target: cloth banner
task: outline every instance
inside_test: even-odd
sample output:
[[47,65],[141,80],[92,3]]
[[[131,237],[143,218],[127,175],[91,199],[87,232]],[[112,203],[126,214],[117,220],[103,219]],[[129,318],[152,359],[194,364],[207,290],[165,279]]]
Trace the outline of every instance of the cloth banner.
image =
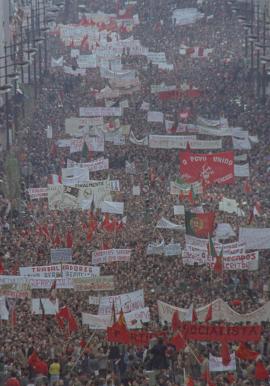
[[61,57],[60,57],[57,59],[56,59],[52,57],[51,58],[51,66],[52,68],[59,67],[63,67],[64,59],[62,55]]
[[59,308],[59,303],[57,298],[55,302],[50,302],[52,301],[48,298],[32,298],[32,313],[35,315],[42,315],[42,304],[43,305],[45,313],[45,315],[56,315],[57,312],[58,314]]
[[177,89],[176,85],[170,86],[168,86],[164,83],[160,83],[162,84],[154,84],[150,86],[151,90],[151,93],[159,93],[164,91],[164,92],[168,91],[172,91]]
[[72,138],[70,141],[70,152],[71,154],[77,152],[82,152],[84,142],[86,143],[89,151],[94,152],[104,152],[104,137],[102,136],[92,136],[94,137],[76,138]]
[[157,222],[156,228],[162,229],[177,230],[185,230],[185,226],[184,225],[172,223],[172,222],[168,220],[163,217]]
[[9,312],[7,308],[6,307],[6,300],[4,296],[0,296],[0,320],[7,320],[8,322],[9,318]]
[[20,267],[19,270],[21,276],[39,277],[44,278],[52,278],[61,277],[62,273],[62,269],[61,264],[53,264],[55,265],[39,266]]
[[[226,302],[221,299],[216,299],[211,303],[205,306],[196,309],[196,313],[199,321],[203,322],[205,320],[210,304],[212,305],[212,321],[222,321],[230,323],[244,323],[249,322],[254,324],[257,323],[259,324],[263,321],[270,321],[270,301],[266,302],[263,306],[252,312],[245,314],[241,314],[232,309]],[[179,308],[171,305],[162,301],[158,301],[158,305],[159,319],[162,324],[166,321],[170,323],[174,312],[178,310],[180,320],[185,320],[185,316],[188,309]]]
[[235,155],[234,157],[234,161],[236,162],[247,161],[247,154],[242,154],[240,155]]
[[128,313],[133,311],[137,309],[144,308],[145,304],[144,299],[144,292],[142,288],[141,290],[137,290],[132,292],[116,295],[100,297],[99,307],[98,314],[107,315],[111,315],[112,313],[113,303],[115,308],[116,313],[119,313],[122,309],[124,313]]
[[130,80],[134,80],[136,77],[136,72],[135,70],[131,70],[119,72],[113,71],[109,69],[102,67],[100,69],[100,75],[102,78],[109,79]]
[[185,209],[184,205],[174,205],[174,215],[184,215],[185,213]]
[[99,276],[95,277],[86,277],[74,278],[73,280],[74,290],[77,291],[109,291],[114,290],[114,277],[112,276]]
[[[187,145],[187,141],[189,144],[191,149],[205,150],[208,149],[222,149],[222,140],[205,140],[187,139],[180,136],[168,135],[149,135],[149,146],[150,148],[177,149],[186,149]],[[189,153],[192,154],[194,153]]]
[[101,250],[93,252],[92,253],[92,264],[96,264],[96,265],[109,263],[118,262],[128,262],[130,261],[131,253],[131,249],[109,249],[107,250]]
[[90,135],[97,135],[102,130],[104,122],[103,121],[103,117],[81,118],[83,117],[71,117],[65,119],[65,132],[70,135],[76,137],[82,137],[89,134]]
[[80,55],[77,59],[77,61],[78,67],[82,69],[95,68],[97,67],[97,64],[96,55],[94,54],[90,55]]
[[[244,243],[236,242],[224,244],[214,241],[214,246],[217,253],[220,254],[222,250],[222,255],[225,256],[241,254],[245,254],[246,250],[245,249],[245,245]],[[187,242],[186,244],[186,248],[183,252],[190,252],[194,257],[194,255],[205,258],[208,256],[208,249],[207,244],[204,246],[196,246]],[[197,239],[200,240],[204,240],[205,242],[205,239]]]
[[[150,313],[148,307],[144,307],[124,314],[125,319],[126,323],[128,329],[137,329],[143,327],[141,322],[146,323],[150,322]],[[105,330],[112,325],[112,319],[111,315],[94,315],[87,313],[82,313],[82,324],[88,325],[89,329],[94,330]],[[120,315],[116,315],[117,319]]]
[[99,158],[99,159],[91,161],[92,162],[78,163],[76,162],[68,159],[67,162],[67,167],[74,167],[79,168],[88,169],[88,172],[94,172],[98,171],[105,170],[109,169],[109,159],[105,158]]
[[117,107],[80,107],[79,112],[80,117],[99,117],[122,116],[122,109]]
[[251,150],[251,145],[248,138],[242,139],[237,138],[233,137],[232,142],[233,140],[233,148],[236,150]]
[[111,180],[102,180],[98,181],[92,180],[83,184],[75,184],[74,186],[56,185],[48,185],[48,197],[49,209],[51,210],[80,209],[84,200],[88,199],[87,200],[91,202],[94,201],[96,208],[100,208],[103,201],[111,201],[111,197],[110,193],[111,187]]
[[163,239],[161,242],[152,242],[148,244],[146,254],[149,255],[162,255],[164,253],[164,249],[165,243]]
[[[224,271],[235,270],[239,271],[240,270],[246,270],[251,271],[258,270],[259,256],[259,252],[253,252],[251,253],[246,253],[239,255],[231,255],[223,256],[223,267]],[[216,263],[216,258],[210,256],[206,253],[198,254],[194,252],[183,251],[182,256],[182,261],[184,265],[188,265],[193,266],[196,264],[201,265],[207,265],[209,268],[214,269],[215,261]]]
[[246,249],[250,250],[261,250],[270,249],[270,228],[246,228],[240,227],[239,230],[239,241],[245,243],[246,245]]
[[135,196],[140,196],[141,191],[140,186],[141,185],[133,185],[132,190],[132,195]]
[[27,191],[31,200],[36,199],[48,198],[48,188],[28,188]]
[[221,129],[222,128],[228,128],[228,119],[225,118],[221,118],[217,120],[213,120],[207,119],[201,116],[198,116],[197,120],[197,124],[198,124],[205,127],[213,127]]
[[17,282],[19,283],[7,284],[1,284],[0,287],[0,296],[3,296],[7,298],[20,299],[31,298],[31,287],[29,282],[23,283]]
[[215,231],[215,237],[218,239],[223,240],[236,236],[235,232],[234,231],[229,223],[219,223],[216,228]]
[[221,201],[219,203],[219,210],[222,211],[229,213],[235,213],[240,216],[244,215],[243,211],[237,206],[239,205],[236,200],[232,199],[229,199],[225,197],[223,197]]
[[72,184],[83,182],[82,183],[89,181],[89,170],[86,168],[73,167],[69,167],[67,168],[62,168],[62,181],[64,185],[68,185],[69,183],[69,181]]
[[63,65],[64,73],[75,76],[85,76],[86,74],[86,69],[82,69],[78,68],[74,69],[72,68],[74,67],[64,66]]
[[170,181],[170,194],[173,195],[178,195],[181,193],[187,194],[192,190],[193,193],[197,195],[198,193],[198,195],[203,193],[203,187],[201,182],[199,181],[189,184],[175,181]]
[[239,165],[235,164],[234,167],[234,173],[236,177],[249,177],[250,175],[249,164],[247,163],[243,165]]
[[233,152],[230,151],[212,154],[197,154],[186,151],[184,152],[180,152],[179,156],[180,162],[180,175],[188,182],[203,181],[207,185],[211,185],[215,183],[222,184],[230,184],[234,183],[234,161]]
[[164,117],[164,116],[163,112],[155,111],[148,111],[147,114],[147,122],[158,122],[163,123]]
[[90,278],[96,277],[100,275],[100,267],[86,265],[70,264],[62,264],[62,276],[66,278],[79,278],[83,277]]
[[204,14],[200,12],[197,8],[183,8],[179,9],[175,9],[173,12],[172,17],[173,22],[177,25],[181,26],[185,25],[192,24],[201,19],[204,17]]
[[125,213],[124,212],[124,203],[122,202],[114,202],[104,201],[101,205],[101,212],[104,213],[121,214]]
[[54,264],[65,262],[71,262],[72,260],[72,249],[70,248],[58,248],[56,249],[51,249],[50,251],[51,259],[51,263]]
[[172,242],[164,246],[164,255],[168,257],[169,256],[179,256],[181,253],[181,247],[180,243],[174,243]]
[[113,327],[108,327],[107,332],[107,339],[109,342],[120,343],[124,343],[131,346],[142,347],[148,347],[151,340],[152,342],[153,338],[154,338],[163,337],[165,340],[167,336],[166,332],[162,331],[156,332],[151,332],[143,330],[125,331],[123,337],[123,331],[119,331],[119,327],[115,326],[117,327],[111,326]]
[[19,285],[29,284],[31,289],[50,289],[55,280],[56,280],[56,288],[59,289],[64,289],[73,288],[73,285],[71,280],[66,278],[46,278],[42,277],[40,278],[36,278],[24,276],[4,275],[0,275],[0,286],[5,285],[7,285],[11,284],[16,286]]
[[100,298],[99,296],[89,296],[89,304],[92,305],[97,305],[98,307]]
[[223,372],[230,371],[228,372],[236,371],[236,364],[235,353],[232,353],[230,356],[230,360],[229,364],[225,366],[222,362],[222,357],[216,357],[210,354],[209,355],[209,371],[212,372]]
[[131,129],[129,137],[129,141],[134,144],[141,146],[148,146],[148,136],[145,137],[141,139],[137,139],[134,134],[132,130]]

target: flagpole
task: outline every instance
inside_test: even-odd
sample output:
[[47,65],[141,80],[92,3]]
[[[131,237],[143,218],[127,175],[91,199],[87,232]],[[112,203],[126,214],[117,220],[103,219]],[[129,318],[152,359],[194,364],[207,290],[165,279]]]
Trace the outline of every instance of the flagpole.
[[85,349],[88,347],[96,333],[96,330],[93,331],[95,332],[93,332],[85,346],[82,348],[78,359],[75,362],[73,366],[70,371],[72,374],[72,372],[81,358],[83,353],[84,353]]

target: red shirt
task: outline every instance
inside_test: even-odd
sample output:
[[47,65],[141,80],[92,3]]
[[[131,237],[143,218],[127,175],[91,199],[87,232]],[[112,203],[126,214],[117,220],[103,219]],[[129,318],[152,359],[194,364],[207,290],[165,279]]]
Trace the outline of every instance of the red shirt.
[[6,383],[5,386],[20,386],[20,382],[16,379],[18,378],[13,377],[11,378],[9,378]]

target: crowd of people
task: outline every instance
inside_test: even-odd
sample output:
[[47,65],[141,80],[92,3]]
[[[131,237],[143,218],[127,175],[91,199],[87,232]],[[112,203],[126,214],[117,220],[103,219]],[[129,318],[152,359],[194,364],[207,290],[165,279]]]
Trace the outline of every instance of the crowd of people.
[[[166,256],[147,255],[147,246],[152,242],[178,242],[184,248],[185,232],[172,230],[157,230],[156,224],[162,216],[177,224],[184,223],[184,216],[174,216],[173,205],[184,204],[186,208],[203,205],[204,211],[216,211],[216,223],[229,223],[237,235],[240,226],[248,224],[251,209],[259,202],[260,214],[251,220],[254,227],[268,228],[270,209],[267,189],[270,181],[269,137],[268,133],[270,116],[269,99],[263,102],[255,96],[254,77],[244,59],[244,33],[227,2],[205,0],[199,5],[192,0],[148,2],[138,0],[133,7],[141,22],[130,32],[121,32],[121,40],[131,35],[152,51],[165,52],[168,62],[173,63],[173,71],[160,70],[142,56],[122,55],[123,67],[136,69],[142,88],[125,97],[129,104],[120,120],[122,125],[129,125],[137,139],[150,134],[166,134],[164,125],[147,122],[145,111],[141,109],[143,103],[149,103],[152,111],[162,111],[177,126],[179,122],[194,123],[199,115],[212,120],[227,117],[230,126],[243,128],[259,138],[248,153],[248,162],[250,167],[249,190],[244,189],[243,178],[236,178],[234,185],[214,185],[194,198],[194,203],[170,194],[170,182],[179,178],[179,151],[175,149],[156,149],[131,143],[126,136],[125,144],[117,145],[106,141],[104,153],[92,153],[91,160],[103,156],[109,159],[110,169],[91,173],[91,180],[119,180],[120,192],[113,192],[114,201],[124,202],[126,222],[119,232],[110,232],[98,227],[89,241],[88,235],[89,211],[65,210],[49,210],[47,199],[31,200],[27,195],[18,213],[10,209],[9,197],[2,193],[1,202],[1,274],[6,275],[19,275],[19,267],[45,265],[50,263],[50,249],[54,247],[57,234],[57,248],[66,247],[66,233],[72,233],[73,264],[91,265],[92,251],[109,248],[132,248],[132,256],[129,263],[112,263],[101,267],[102,275],[115,275],[115,288],[112,294],[126,293],[139,289],[144,289],[145,303],[150,311],[151,321],[142,328],[151,331],[164,330],[171,334],[170,320],[163,326],[159,320],[157,300],[184,308],[203,306],[218,298],[224,299],[238,313],[249,313],[269,301],[269,282],[268,250],[260,251],[259,269],[255,271],[224,271],[222,277],[205,266],[184,266],[180,256]],[[70,289],[56,289],[60,308],[67,305],[77,320],[78,330],[69,336],[61,330],[54,316],[33,315],[31,311],[31,299],[16,299],[16,322],[1,320],[0,337],[0,384],[10,386],[49,385],[53,386],[180,385],[267,385],[270,381],[255,379],[255,361],[237,359],[236,372],[211,373],[211,382],[204,376],[209,354],[219,356],[219,345],[215,342],[189,342],[189,346],[179,352],[163,338],[152,339],[148,347],[127,346],[108,342],[105,331],[91,331],[82,322],[82,312],[98,313],[98,305],[89,305],[89,292],[76,292]],[[77,116],[81,106],[103,106],[104,101],[96,101],[94,91],[103,89],[106,84],[98,69],[87,70],[86,77],[66,74],[60,69],[50,68],[39,87],[39,94],[29,113],[20,123],[20,129],[11,150],[19,160],[22,181],[27,188],[46,187],[51,174],[61,175],[61,168],[66,167],[67,160],[86,161],[80,153],[69,154],[67,148],[57,147],[57,140],[65,138],[65,118]],[[152,84],[163,84],[179,87],[186,82],[202,91],[201,96],[163,101],[150,90]],[[191,25],[175,26],[172,19],[173,8],[198,7],[205,16]],[[270,374],[269,349],[270,325],[265,321],[260,342],[251,345],[250,349],[259,352],[265,367]],[[236,199],[245,213],[243,217],[218,211],[219,198],[223,196]],[[51,57],[63,56],[66,63],[71,63],[70,51],[56,35],[51,34],[49,49]],[[195,58],[179,54],[180,45],[191,47],[208,47],[214,49],[208,58]],[[87,0],[86,7],[93,12],[115,13],[115,2]],[[35,370],[28,362],[34,351],[46,367]],[[48,297],[48,290],[36,290],[32,291],[32,298]],[[126,161],[135,165],[135,174],[127,174],[125,169]],[[231,138],[224,137],[223,150],[232,149]],[[141,186],[141,195],[132,195],[132,186]],[[104,215],[96,208],[95,218],[100,224]],[[2,151],[1,160],[1,178],[4,179],[4,155]],[[47,126],[53,127],[53,138],[47,138]],[[230,344],[230,351],[236,350],[237,342]],[[189,112],[183,120],[178,114],[182,112]],[[236,150],[235,155],[244,154]],[[118,221],[123,217],[115,215]]]

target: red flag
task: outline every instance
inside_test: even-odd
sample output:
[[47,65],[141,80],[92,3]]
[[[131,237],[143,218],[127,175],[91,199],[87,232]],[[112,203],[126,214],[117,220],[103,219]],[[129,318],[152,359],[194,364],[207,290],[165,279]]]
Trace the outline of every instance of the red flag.
[[214,386],[216,385],[212,382],[211,377],[211,375],[208,369],[202,374],[202,378],[207,382],[207,386]]
[[230,363],[231,359],[229,351],[228,343],[226,342],[222,342],[221,345],[221,353],[220,353],[222,358],[222,362],[224,366],[226,366]]
[[86,34],[83,38],[81,42],[80,47],[82,50],[87,51],[89,50],[89,46],[88,35]]
[[219,274],[222,273],[223,269],[223,253],[221,250],[221,252],[217,257],[216,255],[216,260],[214,266],[214,271]]
[[3,275],[4,273],[4,265],[2,261],[0,261],[0,275]]
[[64,329],[64,322],[67,321],[68,325],[68,331],[70,334],[78,330],[78,326],[75,318],[72,313],[68,308],[67,306],[63,307],[62,307],[58,313],[56,315],[57,320],[60,327],[60,328]]
[[117,323],[119,326],[125,326],[126,328],[126,322],[123,310],[122,309],[121,307],[120,313],[118,318]]
[[236,356],[240,359],[245,360],[256,360],[259,354],[260,353],[251,350],[244,344],[246,343],[240,343],[240,344],[236,351],[235,352]]
[[251,193],[251,188],[250,184],[248,180],[245,180],[244,183],[243,187],[244,193],[249,194],[247,193]]
[[179,313],[176,309],[173,314],[172,319],[171,326],[172,324],[172,330],[174,331],[178,330],[179,327],[181,323],[180,321],[179,314]]
[[31,355],[28,358],[28,362],[29,366],[33,367],[37,360],[39,359],[37,354],[34,350]]
[[66,240],[66,244],[67,248],[72,248],[73,244],[73,241],[72,232],[70,231],[67,232]]
[[171,340],[171,344],[175,346],[177,352],[178,351],[179,351],[183,349],[187,346],[186,342],[182,335],[183,334],[178,333],[178,334],[174,336]]
[[34,365],[33,366],[33,370],[34,370],[36,374],[41,374],[47,376],[48,374],[48,367],[47,363],[39,358],[38,358]]
[[212,234],[214,230],[215,216],[215,212],[199,213],[194,213],[190,211],[186,210],[185,213],[185,218],[186,234],[197,237],[202,238],[207,237]]
[[61,243],[61,239],[58,233],[57,234],[54,239],[53,242],[54,246],[59,246]]
[[258,361],[257,363],[256,361],[255,372],[255,376],[256,380],[263,381],[267,379],[268,379],[269,375],[267,370],[264,365],[262,361]]
[[195,386],[195,384],[191,376],[189,376],[187,380],[187,382],[186,386]]
[[212,315],[212,304],[210,304],[208,308],[207,313],[205,318],[205,322],[207,322],[211,321],[213,316]]
[[195,153],[188,151],[179,151],[180,169],[180,175],[185,178],[185,182],[189,183],[201,181],[207,186],[217,183],[218,184],[234,184],[234,155],[231,151],[215,153],[216,154],[203,154]]
[[192,315],[192,322],[196,322],[198,319],[196,311],[194,307],[193,306]]
[[189,202],[193,205],[194,202],[193,197],[193,193],[192,189],[190,189],[188,194],[188,198]]

